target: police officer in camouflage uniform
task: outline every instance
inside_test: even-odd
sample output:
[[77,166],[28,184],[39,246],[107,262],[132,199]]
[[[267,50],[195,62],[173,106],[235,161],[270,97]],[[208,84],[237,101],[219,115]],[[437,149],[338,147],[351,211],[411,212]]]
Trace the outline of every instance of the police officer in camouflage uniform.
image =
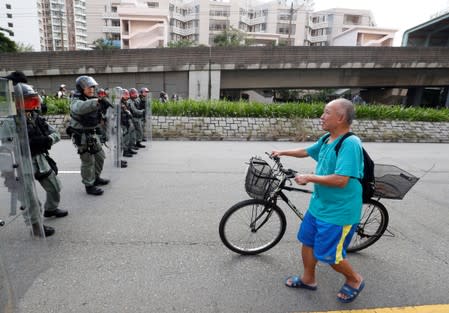
[[[144,112],[143,116],[141,120],[142,126],[142,140],[143,142],[147,141],[146,119],[148,114],[147,110],[148,108],[146,107],[149,90],[147,87],[143,87],[139,89],[139,99],[138,103],[137,108],[144,111]],[[151,105],[151,103],[148,104]]]
[[[15,92],[23,96],[23,108],[25,109],[24,120],[26,124],[27,135],[29,150],[31,153],[31,172],[41,185],[46,192],[46,201],[44,205],[45,208],[44,217],[62,217],[67,216],[68,212],[59,208],[61,184],[57,176],[57,169],[56,164],[51,158],[52,164],[50,166],[48,149],[49,151],[52,145],[60,140],[60,136],[58,132],[45,121],[45,119],[39,116],[42,102],[41,98],[27,82],[26,76],[21,71],[16,71],[5,77],[13,82]],[[32,225],[32,235],[40,237],[47,237],[52,236],[55,232],[55,228],[44,225],[40,226],[41,213],[41,205],[39,199],[33,195],[34,186],[34,182],[27,179],[27,176],[22,176],[23,184],[23,192],[19,192],[19,201],[24,205],[28,204],[27,210],[24,215],[26,223]],[[5,177],[5,184],[8,188],[15,189],[16,179],[8,179],[10,178],[7,174]],[[15,104],[20,106],[18,97]],[[21,175],[25,174],[22,168]],[[2,172],[2,176],[6,175]]]
[[132,121],[134,125],[135,131],[135,142],[133,142],[136,148],[145,148],[146,146],[141,143],[143,138],[142,118],[144,117],[145,111],[144,109],[138,109],[139,101],[138,92],[136,88],[131,88],[129,91],[130,98],[128,101],[128,106],[130,111],[132,115]]
[[98,84],[91,76],[79,76],[76,80],[76,91],[72,99],[70,106],[70,114],[71,118],[70,125],[67,131],[75,145],[77,146],[81,161],[81,172],[82,182],[85,186],[87,194],[94,195],[102,195],[104,190],[97,186],[109,184],[109,180],[100,177],[104,164],[105,156],[100,139],[101,132],[100,127],[101,118],[100,109],[100,105],[95,93],[95,89]]
[[129,92],[127,89],[123,89],[122,96],[120,100],[121,110],[121,122],[122,134],[123,156],[126,157],[132,157],[136,152],[132,149],[134,145],[133,145],[132,141],[133,135],[135,131],[134,125],[132,121],[132,114],[128,108]]
[[22,92],[24,99],[28,137],[32,159],[32,163],[35,177],[46,192],[46,200],[44,204],[44,217],[54,217],[58,218],[67,216],[69,212],[58,208],[60,200],[61,183],[57,176],[57,168],[56,164],[49,154],[52,145],[60,141],[60,134],[41,117],[39,113],[41,102],[40,96],[33,89],[30,85],[21,84]]

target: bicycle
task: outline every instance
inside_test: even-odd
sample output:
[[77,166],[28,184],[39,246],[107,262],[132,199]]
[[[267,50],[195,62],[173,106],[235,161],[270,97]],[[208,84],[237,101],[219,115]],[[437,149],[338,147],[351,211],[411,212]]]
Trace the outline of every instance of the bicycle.
[[[232,251],[244,255],[256,255],[273,248],[282,238],[286,230],[287,221],[284,212],[277,204],[279,200],[284,201],[291,210],[303,221],[304,214],[289,200],[284,191],[290,191],[311,194],[311,189],[293,187],[291,181],[298,171],[284,168],[279,158],[266,153],[274,163],[273,167],[260,157],[251,157],[245,179],[245,188],[248,194],[252,198],[238,202],[226,211],[219,224],[219,235],[224,245]],[[362,250],[372,245],[379,240],[387,229],[389,221],[389,215],[385,206],[380,202],[380,198],[401,199],[419,179],[393,165],[375,164],[376,183],[374,196],[363,204],[361,220],[347,250],[349,252],[354,252]]]

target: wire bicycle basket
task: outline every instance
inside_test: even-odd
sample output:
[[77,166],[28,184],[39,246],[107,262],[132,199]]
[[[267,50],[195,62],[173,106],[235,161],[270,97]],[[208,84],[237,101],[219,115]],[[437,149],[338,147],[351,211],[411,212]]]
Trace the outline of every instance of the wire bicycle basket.
[[274,191],[278,188],[281,181],[279,177],[280,171],[275,168],[270,166],[266,161],[258,157],[252,157],[249,162],[249,165],[247,169],[245,181],[245,189],[248,194],[251,198],[258,199],[265,199],[269,198]]
[[375,164],[374,171],[375,181],[375,185],[374,196],[382,198],[393,199],[397,199],[401,200],[407,193],[416,183],[419,179],[419,178],[393,165],[379,164]]

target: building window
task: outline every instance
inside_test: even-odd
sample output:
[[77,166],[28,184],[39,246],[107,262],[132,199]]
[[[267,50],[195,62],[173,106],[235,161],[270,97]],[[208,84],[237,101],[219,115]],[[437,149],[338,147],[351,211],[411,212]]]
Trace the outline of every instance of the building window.
[[7,13],[7,18],[12,18],[13,17],[11,13]]
[[8,27],[13,28],[13,23],[8,23]]
[[357,15],[344,15],[344,24],[351,25],[359,25],[361,22],[361,16]]
[[229,15],[230,14],[226,11],[224,10],[210,10],[210,16],[219,16],[228,17]]
[[6,4],[6,9],[11,9],[11,4]]
[[113,13],[117,13],[117,6],[111,6],[111,12]]
[[159,2],[147,2],[147,6],[150,8],[158,8],[159,6]]
[[279,27],[278,32],[280,34],[288,34],[289,32],[289,28],[287,27]]

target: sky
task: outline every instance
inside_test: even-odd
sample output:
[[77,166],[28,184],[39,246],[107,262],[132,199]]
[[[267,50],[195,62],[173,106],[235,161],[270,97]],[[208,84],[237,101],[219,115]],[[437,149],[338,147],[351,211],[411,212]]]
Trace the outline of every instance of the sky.
[[390,28],[398,30],[395,37],[394,46],[400,46],[403,32],[408,29],[430,20],[430,16],[439,11],[449,10],[449,0],[362,0],[314,0],[314,11],[335,8],[366,9],[370,10],[373,14],[376,23],[378,27]]

